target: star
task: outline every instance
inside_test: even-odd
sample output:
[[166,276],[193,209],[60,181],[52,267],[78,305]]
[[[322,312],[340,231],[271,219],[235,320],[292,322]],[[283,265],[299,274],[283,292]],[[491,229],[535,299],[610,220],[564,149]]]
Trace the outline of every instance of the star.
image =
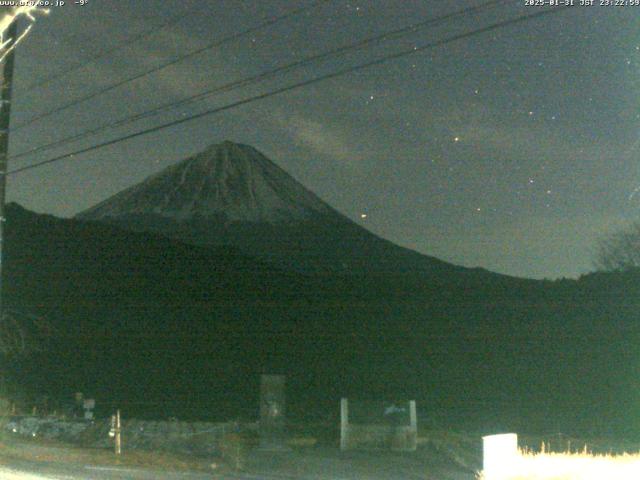
[[460,140],[461,139],[457,136],[453,138],[454,142],[459,142]]

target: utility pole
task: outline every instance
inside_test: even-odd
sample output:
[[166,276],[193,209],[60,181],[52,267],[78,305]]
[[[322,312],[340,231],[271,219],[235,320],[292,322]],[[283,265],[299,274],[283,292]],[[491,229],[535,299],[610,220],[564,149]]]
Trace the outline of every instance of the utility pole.
[[6,220],[5,215],[6,181],[8,162],[9,133],[11,106],[12,90],[15,55],[15,49],[12,49],[17,38],[17,33],[18,21],[16,19],[7,30],[7,34],[10,40],[6,47],[11,50],[5,59],[2,68],[2,82],[0,99],[1,103],[0,108],[0,323],[4,318],[4,308],[5,304],[4,300],[3,291],[4,283],[2,279],[4,272],[4,224]]

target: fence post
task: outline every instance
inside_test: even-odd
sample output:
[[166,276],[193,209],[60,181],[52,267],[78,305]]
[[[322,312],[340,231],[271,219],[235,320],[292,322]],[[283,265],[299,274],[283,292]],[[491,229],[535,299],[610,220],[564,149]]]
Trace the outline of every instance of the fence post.
[[412,431],[417,433],[417,420],[416,401],[412,399],[409,403],[410,425]]
[[115,454],[120,456],[122,447],[121,436],[121,420],[120,411],[118,408],[115,418],[115,426],[114,430],[115,434]]
[[410,400],[409,403],[410,427],[410,441],[407,447],[410,451],[415,451],[417,448],[418,426],[417,419],[416,400]]
[[341,398],[341,426],[340,447],[342,451],[346,450],[348,447],[348,426],[349,422],[348,399],[346,398]]

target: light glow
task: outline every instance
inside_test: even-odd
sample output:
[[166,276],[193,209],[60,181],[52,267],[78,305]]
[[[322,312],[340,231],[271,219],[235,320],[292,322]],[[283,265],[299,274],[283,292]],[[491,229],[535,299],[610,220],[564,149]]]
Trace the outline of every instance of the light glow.
[[[26,36],[30,31],[36,19],[33,15],[36,13],[48,14],[50,10],[35,6],[21,6],[17,7],[13,7],[10,12],[4,15],[0,20],[0,61],[4,60],[7,55],[16,48],[16,47]],[[13,39],[7,37],[9,28],[14,21],[18,20],[21,16],[26,17],[30,22],[26,29],[19,36],[9,48],[8,46]]]
[[546,452],[535,453],[519,450],[516,462],[510,461],[508,466],[509,470],[503,469],[495,476],[486,471],[477,475],[478,480],[601,480],[605,479],[626,480],[635,480],[640,479],[640,453],[634,454],[610,455],[596,455],[585,450],[581,452],[550,453]]

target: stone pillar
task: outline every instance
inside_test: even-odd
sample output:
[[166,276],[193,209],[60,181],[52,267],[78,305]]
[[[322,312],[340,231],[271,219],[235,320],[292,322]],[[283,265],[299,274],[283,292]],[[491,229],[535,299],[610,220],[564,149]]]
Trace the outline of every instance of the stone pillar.
[[285,375],[261,375],[260,398],[260,448],[271,450],[273,449],[280,450],[285,448]]

